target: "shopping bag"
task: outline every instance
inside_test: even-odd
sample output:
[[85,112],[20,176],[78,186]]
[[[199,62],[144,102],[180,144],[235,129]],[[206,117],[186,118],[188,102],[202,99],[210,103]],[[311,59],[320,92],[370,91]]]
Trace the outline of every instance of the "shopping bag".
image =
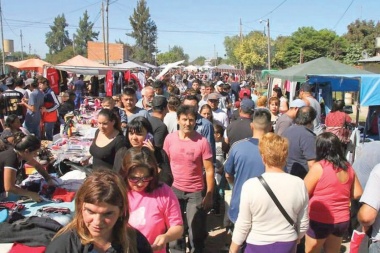
[[356,230],[354,230],[351,238],[350,247],[350,253],[359,253],[359,250],[361,243],[366,235],[365,232],[361,232]]

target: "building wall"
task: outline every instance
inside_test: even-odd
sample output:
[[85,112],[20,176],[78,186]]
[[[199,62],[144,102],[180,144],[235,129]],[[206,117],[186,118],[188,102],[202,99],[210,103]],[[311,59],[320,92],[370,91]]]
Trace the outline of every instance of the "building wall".
[[[128,60],[127,59],[127,47],[122,44],[110,43],[109,44],[109,61],[110,65],[114,65],[123,63]],[[104,65],[105,61],[104,42],[98,42],[88,41],[87,44],[87,49],[88,59],[96,61]]]

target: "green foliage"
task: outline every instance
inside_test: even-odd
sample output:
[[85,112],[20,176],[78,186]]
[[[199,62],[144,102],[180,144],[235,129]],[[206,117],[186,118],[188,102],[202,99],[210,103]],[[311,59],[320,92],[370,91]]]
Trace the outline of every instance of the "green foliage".
[[58,64],[63,62],[73,57],[74,57],[74,52],[72,47],[69,46],[57,53],[53,54],[47,54],[46,57],[46,61],[52,64]]
[[154,55],[157,51],[156,45],[157,35],[157,27],[155,23],[150,16],[149,9],[146,4],[146,0],[138,0],[137,6],[134,10],[133,15],[129,17],[130,23],[132,27],[133,31],[126,35],[133,37],[136,42],[136,46],[137,50],[135,51],[134,58],[140,61],[145,62],[154,63]]
[[258,69],[262,68],[267,65],[267,37],[263,33],[258,31],[254,31],[245,36],[241,42],[236,46],[234,50],[234,54],[244,65],[245,69]]
[[169,52],[163,53],[158,54],[156,60],[158,65],[160,65],[178,61],[183,60],[185,60],[185,63],[183,64],[187,65],[188,63],[189,57],[186,53],[185,55],[183,48],[178,46],[175,46],[171,48]]
[[226,62],[227,64],[236,65],[241,61],[236,57],[236,56],[234,52],[235,48],[238,46],[241,41],[240,37],[236,35],[235,36],[229,37],[230,36],[225,37],[224,42],[225,49],[226,53],[226,58],[227,56]]
[[86,9],[83,15],[83,18],[84,19],[80,18],[79,23],[79,28],[78,28],[74,37],[75,52],[73,53],[85,56],[87,56],[87,41],[93,41],[98,39],[99,33],[100,32],[94,32],[93,29],[94,23],[90,22],[89,21],[89,17]]
[[206,57],[202,56],[200,56],[198,57],[190,63],[193,65],[197,65],[200,66],[204,65],[204,63],[206,59]]
[[272,56],[271,64],[274,69],[282,69],[286,68],[287,64],[285,58],[286,46],[289,40],[289,37],[283,36],[279,36],[274,42],[274,44],[272,48],[272,52],[271,56]]
[[361,45],[362,44],[352,44],[348,47],[347,52],[347,53],[343,61],[343,63],[350,65],[354,65],[358,62],[357,61],[363,58],[362,56],[363,48]]
[[351,44],[362,45],[364,51],[365,49],[370,57],[375,55],[375,40],[380,34],[380,22],[375,23],[375,21],[371,20],[368,21],[364,20],[357,20],[347,26],[348,33],[342,36]]
[[342,59],[344,55],[345,49],[345,41],[338,36],[335,32],[325,29],[318,31],[311,27],[301,27],[289,37],[289,39],[285,45],[284,59],[288,66],[294,65],[300,62],[300,54],[303,53],[301,58],[302,62],[307,62],[316,59],[320,57],[329,57],[335,59]]
[[67,47],[68,45],[72,45],[72,41],[70,40],[68,31],[64,29],[66,29],[67,25],[65,17],[63,13],[62,16],[58,15],[55,19],[54,21],[54,25],[50,26],[51,31],[47,33],[46,34],[46,44],[49,48],[49,54],[55,54],[61,51]]

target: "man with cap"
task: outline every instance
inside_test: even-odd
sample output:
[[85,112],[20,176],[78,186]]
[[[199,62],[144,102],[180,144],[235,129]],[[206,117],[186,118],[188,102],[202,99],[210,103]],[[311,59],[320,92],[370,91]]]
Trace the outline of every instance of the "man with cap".
[[4,121],[6,117],[12,114],[14,114],[18,116],[21,122],[23,122],[24,116],[23,110],[20,104],[23,97],[23,94],[20,92],[15,90],[15,79],[12,77],[7,77],[6,82],[7,90],[5,90],[0,98],[0,103],[3,110],[1,114],[2,115],[0,119],[0,120],[3,126],[4,125]]
[[309,106],[313,107],[316,112],[316,117],[313,122],[313,132],[317,135],[321,134],[323,131],[321,124],[321,107],[319,102],[313,97],[312,93],[312,89],[313,87],[307,82],[306,82],[301,85],[299,94],[299,98],[303,100],[306,104],[308,106]]
[[225,112],[218,107],[219,103],[219,98],[220,100],[221,96],[219,93],[212,93],[207,96],[207,102],[208,104],[211,108],[212,109],[214,122],[220,125],[225,129],[228,127],[229,123],[229,119],[226,112]]
[[168,111],[167,106],[167,98],[161,95],[158,95],[153,98],[152,103],[152,111],[148,120],[152,126],[154,141],[154,146],[158,148],[162,148],[165,138],[168,134],[167,126],[163,123],[163,120],[165,116]]
[[230,147],[236,142],[238,141],[252,136],[252,127],[251,129],[252,116],[254,112],[255,105],[253,101],[252,100],[248,98],[244,98],[241,102],[240,104],[240,108],[238,110],[239,114],[239,118],[236,120],[231,122],[227,128],[226,138],[225,139],[226,143],[228,143]]
[[306,104],[303,100],[299,99],[296,99],[289,103],[289,110],[283,114],[279,117],[276,123],[275,133],[281,136],[282,136],[282,134],[286,129],[292,125],[297,113],[298,109],[304,106],[306,106]]
[[30,95],[31,94],[33,90],[31,86],[31,84],[35,82],[35,79],[33,78],[27,78],[29,79],[25,80],[25,87],[24,87],[26,92],[25,93],[24,98],[29,99]]

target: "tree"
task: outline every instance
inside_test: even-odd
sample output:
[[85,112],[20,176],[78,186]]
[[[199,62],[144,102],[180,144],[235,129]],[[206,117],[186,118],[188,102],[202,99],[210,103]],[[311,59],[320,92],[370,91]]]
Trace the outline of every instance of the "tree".
[[47,54],[46,57],[46,61],[52,64],[58,64],[63,62],[74,57],[74,52],[72,47],[70,46],[68,46],[61,51],[54,54]]
[[74,53],[80,55],[87,56],[87,41],[94,41],[94,39],[98,39],[99,32],[94,32],[93,29],[94,23],[90,22],[89,21],[89,17],[86,9],[83,15],[83,19],[81,18],[80,17],[79,23],[79,27],[76,32],[77,32],[74,37],[74,42],[75,48]]
[[49,52],[50,54],[54,54],[59,52],[63,50],[66,46],[71,45],[72,45],[72,41],[70,40],[68,31],[64,29],[68,26],[65,17],[63,13],[62,16],[57,16],[54,21],[54,25],[50,26],[51,31],[47,33],[46,34],[46,44],[49,48]]
[[237,58],[234,52],[234,51],[241,41],[240,37],[236,35],[235,36],[229,37],[230,36],[225,37],[224,42],[225,49],[226,53],[226,58],[227,56],[226,62],[227,64],[236,65],[240,63],[240,60],[238,59]]
[[347,53],[344,58],[343,63],[350,65],[354,65],[358,63],[356,62],[364,57],[362,56],[363,48],[360,44],[359,44],[352,44],[348,47],[347,52]]
[[184,53],[183,48],[179,46],[173,46],[168,52],[159,54],[157,56],[157,64],[159,64],[160,65],[165,63],[165,64],[182,60],[185,60],[185,63],[183,64],[187,65],[188,63],[189,57],[188,55]]
[[149,9],[146,5],[146,0],[138,0],[137,6],[134,10],[133,15],[129,18],[133,31],[126,35],[133,37],[136,41],[136,46],[137,48],[135,58],[140,61],[154,63],[154,53],[157,52],[156,44],[157,36],[157,27],[155,23],[150,16]]
[[367,53],[370,57],[375,55],[375,40],[380,34],[380,22],[375,23],[375,21],[371,20],[368,21],[364,20],[357,20],[347,26],[348,31],[343,37],[351,44],[361,45],[362,47]]
[[202,56],[200,56],[198,57],[190,63],[193,65],[197,65],[200,66],[204,65],[206,58],[207,57]]
[[316,59],[320,57],[328,57],[337,60],[342,59],[345,53],[345,41],[341,38],[333,31],[325,29],[318,31],[311,27],[301,27],[289,37],[288,43],[286,43],[284,58],[285,62],[290,66],[294,65],[300,62],[307,62]]
[[272,61],[271,63],[273,68],[278,69],[283,69],[287,67],[287,64],[285,60],[286,44],[288,43],[289,39],[289,37],[285,36],[281,36],[277,37],[272,48],[273,53],[272,54]]
[[267,37],[263,33],[258,31],[254,31],[245,36],[241,42],[237,46],[234,50],[234,54],[244,65],[245,69],[260,69],[267,65]]

